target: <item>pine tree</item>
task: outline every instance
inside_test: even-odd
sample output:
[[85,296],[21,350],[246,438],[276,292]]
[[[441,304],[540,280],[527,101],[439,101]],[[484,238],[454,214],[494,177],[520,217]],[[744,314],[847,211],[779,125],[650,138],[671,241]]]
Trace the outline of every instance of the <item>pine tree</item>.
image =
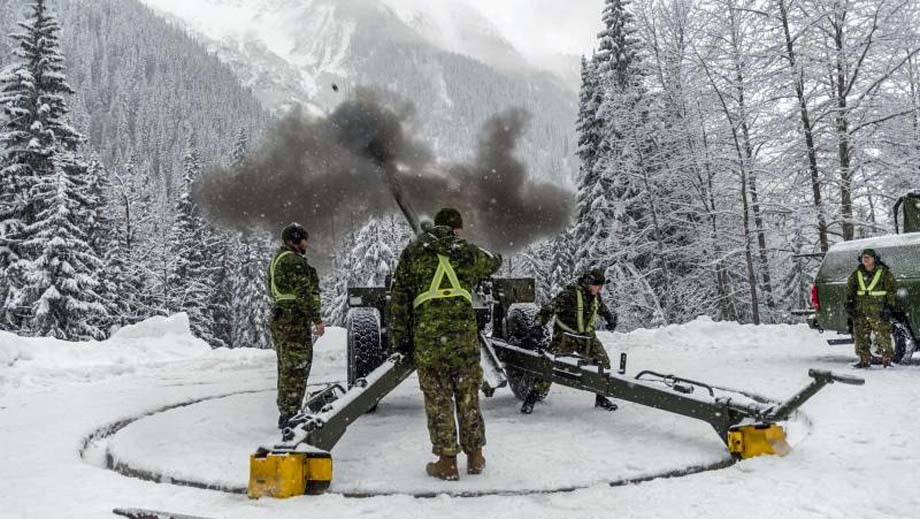
[[37,205],[44,208],[37,216],[36,223],[25,228],[23,233],[30,237],[21,243],[24,253],[35,260],[21,260],[11,267],[16,274],[21,273],[25,282],[22,286],[20,304],[28,308],[31,317],[26,330],[33,335],[48,336],[69,340],[101,339],[104,334],[97,324],[105,322],[106,310],[97,291],[101,287],[95,276],[103,266],[88,242],[80,224],[81,203],[78,197],[77,188],[67,169],[86,167],[72,162],[74,156],[65,154],[61,159],[56,159],[57,166],[55,174],[36,186],[34,191]]
[[248,145],[249,139],[248,134],[245,128],[238,128],[237,135],[231,155],[231,168],[238,168],[244,161],[248,153]]
[[204,248],[208,251],[222,251],[215,254],[211,252],[208,262],[202,265],[202,274],[210,291],[204,319],[209,327],[210,344],[215,347],[229,347],[232,341],[233,325],[233,301],[235,297],[235,287],[236,283],[234,272],[239,262],[238,249],[234,250],[235,237],[230,233],[216,229],[209,225],[205,224]]
[[[584,90],[600,89],[602,99],[595,115],[601,127],[595,150],[580,150],[581,157],[592,156],[592,168],[580,178],[577,200],[579,209],[574,234],[579,247],[576,264],[578,272],[602,267],[613,281],[613,298],[630,301],[634,306],[632,313],[643,323],[662,324],[668,321],[663,297],[670,285],[668,259],[664,258],[666,233],[658,205],[666,202],[670,194],[657,180],[659,159],[650,113],[653,107],[653,99],[642,84],[644,76],[639,55],[640,41],[634,37],[633,17],[626,8],[629,3],[619,0],[607,0],[603,13],[604,30],[599,35],[599,50],[594,57],[596,78],[582,86]],[[583,90],[581,111],[591,109],[594,95],[587,95]]]
[[172,312],[182,311],[188,313],[191,327],[196,336],[213,345],[219,345],[220,341],[213,333],[212,313],[210,309],[213,287],[210,283],[215,266],[211,264],[213,251],[208,232],[191,195],[193,182],[197,179],[201,171],[200,161],[194,146],[194,139],[189,135],[184,162],[184,174],[175,208],[175,219],[171,230],[169,243],[172,263],[167,267],[166,284],[164,288],[165,308]]
[[66,81],[58,34],[59,25],[42,0],[34,0],[29,17],[18,25],[24,30],[11,36],[17,46],[13,54],[21,60],[0,77],[0,105],[4,114],[0,137],[0,223],[0,272],[6,280],[0,287],[4,292],[4,327],[36,333],[48,333],[59,337],[84,339],[100,336],[94,319],[103,318],[105,311],[99,311],[95,277],[99,272],[100,262],[88,240],[93,224],[87,189],[88,167],[76,152],[83,139],[69,124],[66,96],[74,93]]
[[104,302],[107,313],[107,320],[98,324],[104,331],[114,326],[122,326],[127,323],[123,317],[131,313],[130,296],[123,285],[126,278],[126,262],[125,251],[118,238],[116,221],[111,209],[110,199],[111,187],[108,173],[95,157],[89,163],[82,188],[85,202],[81,211],[81,216],[87,236],[87,242],[95,255],[101,259],[101,267],[95,276],[99,284],[97,292]]
[[603,132],[603,125],[598,116],[598,111],[603,100],[603,92],[598,84],[597,57],[593,57],[590,61],[582,57],[581,64],[581,88],[579,98],[579,108],[576,128],[578,139],[577,154],[580,160],[579,175],[579,180],[590,184],[595,179],[585,178],[593,172]]
[[354,237],[347,241],[350,247],[338,267],[335,281],[330,293],[328,287],[325,301],[329,301],[328,308],[329,322],[335,324],[343,323],[347,310],[347,287],[361,287],[384,286],[388,275],[394,272],[400,254],[412,235],[412,231],[401,217],[390,216],[379,218],[373,217],[355,233]]
[[113,277],[118,295],[116,303],[121,305],[119,314],[113,314],[113,325],[131,324],[156,314],[155,292],[151,290],[153,279],[150,259],[157,256],[148,253],[152,248],[149,238],[141,239],[141,235],[154,234],[140,232],[152,223],[154,210],[151,203],[150,186],[142,181],[136,165],[136,157],[129,153],[128,160],[122,168],[112,170],[108,196],[111,231],[105,246],[106,271]]
[[604,28],[599,35],[599,50],[595,57],[597,64],[597,71],[602,81],[607,80],[613,80],[615,86],[621,89],[626,89],[635,78],[639,41],[634,36],[634,18],[627,8],[631,2],[624,0],[605,0],[605,6],[602,13]]
[[262,349],[271,349],[272,345],[267,326],[269,307],[269,298],[266,286],[265,277],[271,253],[270,246],[262,242],[254,234],[243,234],[238,237],[237,248],[237,263],[234,273],[233,298],[231,304],[233,319],[230,346],[234,348],[248,347]]
[[[258,234],[248,232],[237,235],[235,250],[236,261],[233,267],[230,282],[229,314],[233,318],[230,327],[231,332],[228,343],[233,348],[248,347],[262,349],[272,349],[272,344],[267,325],[270,302],[265,279],[267,268],[273,251],[270,241],[261,239]],[[244,128],[239,128],[231,157],[231,167],[236,168],[240,167],[246,159],[248,152],[248,134]]]

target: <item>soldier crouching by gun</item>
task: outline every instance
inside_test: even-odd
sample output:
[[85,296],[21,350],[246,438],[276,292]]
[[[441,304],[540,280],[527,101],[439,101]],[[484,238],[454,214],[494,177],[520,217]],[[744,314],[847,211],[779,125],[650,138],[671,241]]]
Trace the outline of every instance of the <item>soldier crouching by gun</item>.
[[[584,274],[576,284],[571,285],[558,294],[552,301],[542,307],[537,316],[538,326],[543,327],[555,316],[553,335],[550,351],[556,355],[576,353],[585,359],[606,369],[610,369],[610,361],[595,332],[598,316],[604,317],[609,331],[615,330],[617,323],[617,315],[609,310],[602,300],[601,292],[606,281],[604,272],[598,268]],[[551,381],[537,381],[532,390],[525,400],[520,411],[524,414],[531,414],[536,401],[550,390]],[[618,409],[617,405],[599,393],[595,399],[595,407],[611,411]],[[534,334],[542,336],[542,330],[534,330]]]

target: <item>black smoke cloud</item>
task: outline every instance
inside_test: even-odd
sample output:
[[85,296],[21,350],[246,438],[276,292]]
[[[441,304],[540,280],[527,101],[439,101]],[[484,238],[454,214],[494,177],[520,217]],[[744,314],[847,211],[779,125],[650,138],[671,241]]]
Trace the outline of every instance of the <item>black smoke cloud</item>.
[[298,221],[310,230],[312,248],[331,251],[332,234],[364,224],[368,216],[397,213],[392,188],[400,186],[409,204],[426,215],[432,215],[442,206],[458,207],[464,217],[466,234],[475,242],[502,252],[515,252],[539,238],[554,235],[567,226],[574,201],[571,193],[553,185],[531,181],[524,163],[513,155],[530,119],[527,111],[513,108],[490,118],[484,125],[471,163],[442,166],[427,147],[412,135],[413,108],[407,102],[385,101],[373,92],[361,91],[325,118],[310,117],[296,108],[268,131],[264,144],[236,169],[214,169],[196,183],[195,196],[209,218],[221,224],[243,230],[256,227],[276,231],[291,221]]

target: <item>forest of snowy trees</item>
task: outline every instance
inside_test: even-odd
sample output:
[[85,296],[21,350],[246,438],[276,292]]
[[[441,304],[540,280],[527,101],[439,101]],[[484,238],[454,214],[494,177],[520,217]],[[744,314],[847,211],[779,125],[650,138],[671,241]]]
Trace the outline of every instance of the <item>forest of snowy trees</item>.
[[[215,346],[271,347],[261,318],[267,309],[263,271],[271,245],[267,237],[226,232],[205,223],[189,196],[191,185],[209,163],[243,161],[251,134],[263,127],[265,116],[258,104],[224,67],[181,32],[157,23],[154,15],[138,4],[104,1],[77,5],[30,1],[25,19],[13,28],[14,15],[23,14],[10,3],[0,4],[3,28],[13,36],[1,48],[0,111],[0,328],[26,335],[48,335],[77,341],[105,337],[112,329],[156,315],[188,311],[195,333]],[[68,30],[61,30],[56,16],[66,20]],[[77,50],[64,56],[62,49]]]
[[[890,205],[902,192],[920,185],[920,6],[901,0],[605,0],[596,51],[583,59],[578,118],[558,123],[578,129],[577,213],[567,231],[508,259],[501,274],[536,276],[540,298],[547,298],[587,268],[604,267],[608,274],[608,299],[628,328],[683,322],[700,315],[754,323],[792,321],[790,311],[804,307],[817,261],[799,255],[824,251],[834,242],[891,232]],[[193,183],[209,167],[243,162],[270,118],[232,72],[191,38],[134,1],[54,2],[31,0],[21,24],[23,0],[0,0],[0,31],[13,34],[0,45],[0,329],[77,340],[105,337],[112,329],[154,315],[188,312],[195,333],[216,347],[270,347],[263,318],[267,309],[264,277],[274,240],[266,231],[230,232],[206,221],[190,194]],[[347,286],[382,285],[411,235],[399,216],[356,222],[335,238],[335,251],[313,251],[334,267],[322,276],[325,315],[329,324],[343,323]]]
[[[659,0],[636,2],[606,0],[601,14],[604,25],[594,54],[583,59],[577,122],[579,171],[577,180],[578,212],[570,228],[558,237],[534,245],[512,259],[506,273],[536,276],[540,298],[548,298],[588,268],[603,267],[608,275],[607,295],[626,328],[682,323],[700,315],[743,322],[796,322],[790,311],[807,307],[810,288],[819,259],[802,255],[824,252],[835,242],[893,232],[891,206],[901,194],[920,185],[920,8],[913,2],[877,0]],[[359,280],[381,270],[378,250],[360,264]]]
[[659,0],[629,3],[623,0],[606,0],[596,53],[583,61],[578,129],[579,141],[578,217],[568,233],[531,251],[533,271],[552,286],[573,276],[567,265],[607,267],[611,296],[629,326],[651,326],[685,321],[703,313],[714,318],[758,323],[790,320],[790,310],[804,308],[817,262],[796,255],[823,251],[835,242],[891,232],[891,207],[898,196],[920,184],[920,6],[916,2],[875,0]]

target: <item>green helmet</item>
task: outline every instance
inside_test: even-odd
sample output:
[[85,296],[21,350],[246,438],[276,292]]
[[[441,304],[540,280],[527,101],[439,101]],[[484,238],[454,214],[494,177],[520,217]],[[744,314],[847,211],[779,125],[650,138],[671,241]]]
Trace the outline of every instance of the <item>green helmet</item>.
[[876,263],[881,263],[881,255],[874,249],[870,248],[866,248],[859,254],[858,261],[862,262],[861,261],[863,256],[869,256],[873,257]]
[[282,242],[289,242],[298,243],[304,239],[309,239],[309,234],[299,223],[292,223],[285,227],[281,234]]
[[597,268],[589,271],[584,274],[581,278],[581,282],[585,285],[604,285],[606,282],[606,278],[604,269]]
[[453,208],[443,208],[436,214],[434,222],[436,226],[446,226],[455,229],[459,229],[463,228],[463,224],[462,217],[459,211]]

